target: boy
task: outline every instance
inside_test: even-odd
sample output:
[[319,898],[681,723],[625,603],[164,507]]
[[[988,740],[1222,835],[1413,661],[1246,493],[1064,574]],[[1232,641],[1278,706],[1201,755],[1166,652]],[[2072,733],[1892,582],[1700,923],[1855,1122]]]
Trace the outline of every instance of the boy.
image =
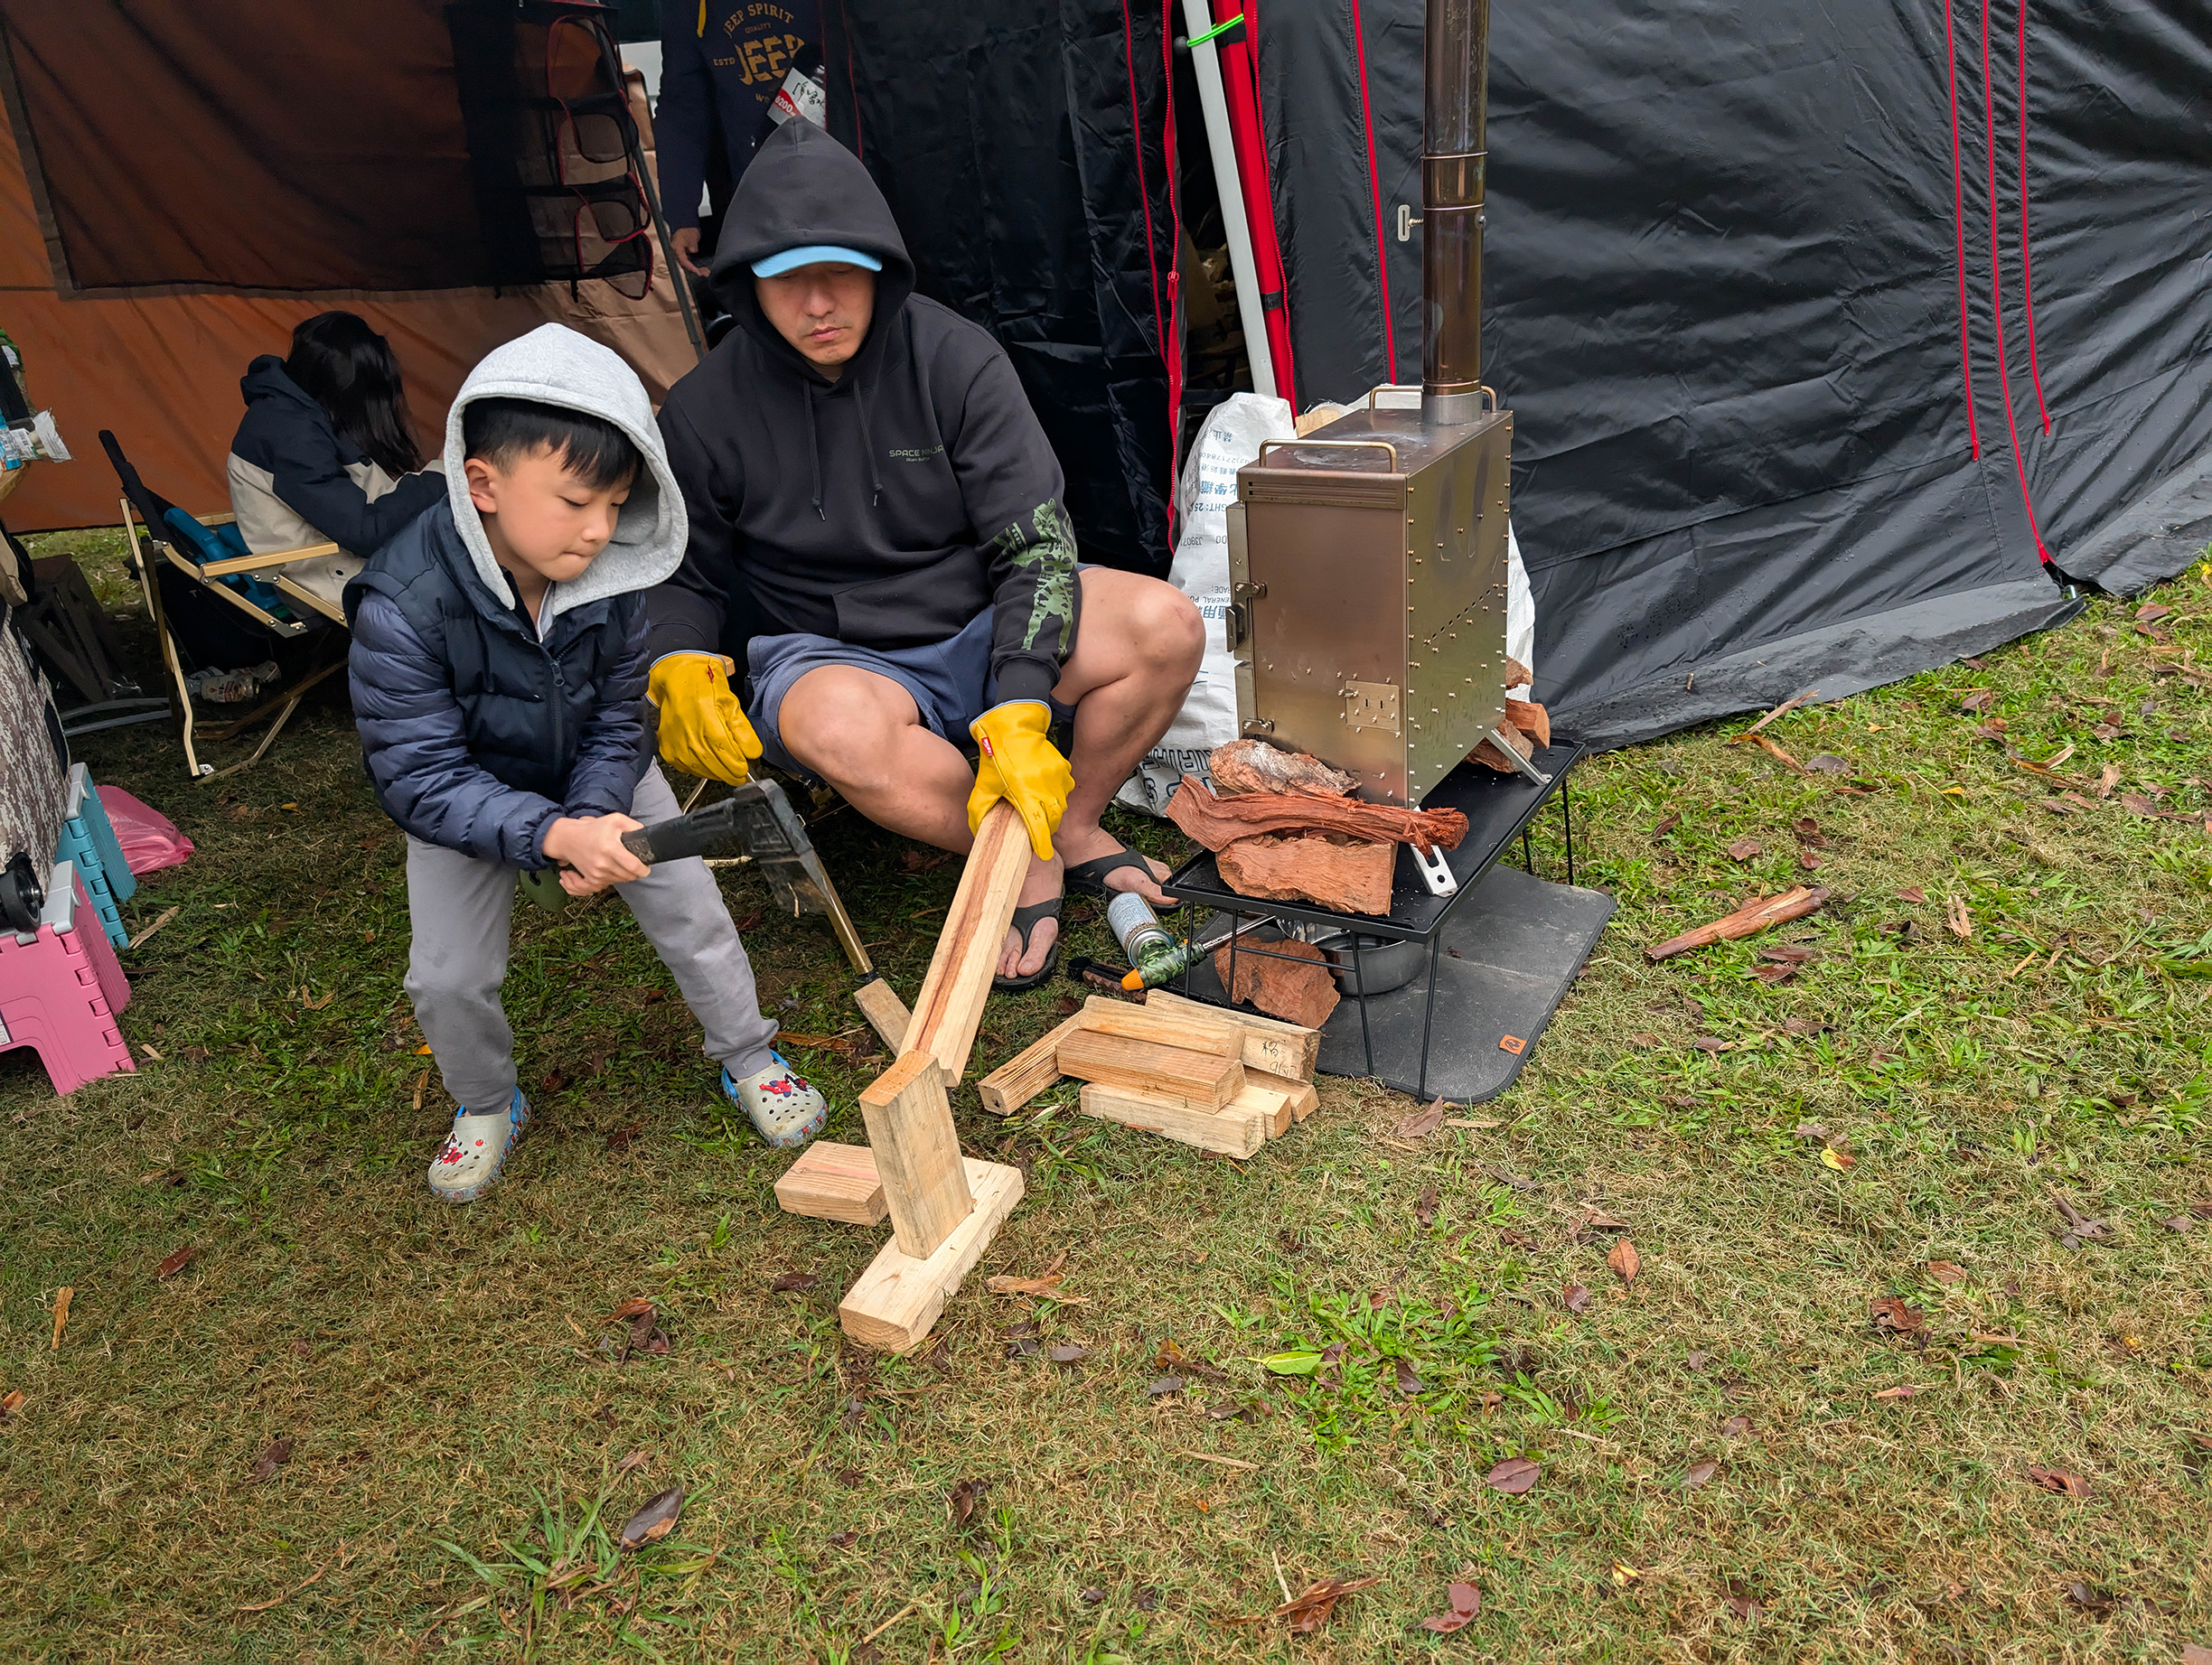
[[642,705],[648,670],[640,592],[672,573],[685,550],[687,522],[642,384],[614,351],[550,323],[489,354],[467,378],[447,416],[445,450],[447,496],[396,536],[346,587],[351,694],[364,753],[380,807],[406,830],[412,945],[406,987],[457,1113],[427,1175],[433,1193],[454,1203],[474,1201],[492,1183],[529,1119],[501,1002],[517,869],[560,866],[563,889],[578,896],[616,884],[702,1024],[707,1053],[723,1065],[722,1089],[773,1146],[803,1146],[826,1121],[826,1101],[770,1047],[778,1025],[760,1013],[750,966],[714,879],[698,857],[645,866],[620,844],[621,833],[679,813],[674,795],[644,748]]

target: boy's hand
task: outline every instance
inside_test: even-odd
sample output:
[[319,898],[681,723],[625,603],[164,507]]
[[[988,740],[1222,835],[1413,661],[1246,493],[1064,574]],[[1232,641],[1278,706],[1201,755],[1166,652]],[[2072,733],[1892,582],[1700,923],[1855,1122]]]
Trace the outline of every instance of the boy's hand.
[[566,867],[559,876],[562,886],[570,895],[589,895],[612,884],[646,877],[651,869],[621,844],[623,833],[639,829],[642,824],[626,815],[617,813],[595,817],[561,817],[548,824],[540,843],[544,855]]

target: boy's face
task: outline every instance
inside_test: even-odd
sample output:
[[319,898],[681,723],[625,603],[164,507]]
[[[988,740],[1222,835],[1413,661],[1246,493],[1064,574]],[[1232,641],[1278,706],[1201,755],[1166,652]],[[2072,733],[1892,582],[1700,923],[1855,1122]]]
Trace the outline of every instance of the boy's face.
[[545,446],[502,467],[473,456],[464,463],[472,503],[483,518],[489,541],[502,566],[517,564],[552,583],[566,583],[582,574],[614,536],[621,505],[628,500],[634,478],[604,488],[591,486],[567,467],[563,452]]
[[755,276],[756,296],[763,312],[781,335],[813,364],[835,380],[866,340],[872,318],[876,275],[858,267],[836,261],[805,266],[774,277]]

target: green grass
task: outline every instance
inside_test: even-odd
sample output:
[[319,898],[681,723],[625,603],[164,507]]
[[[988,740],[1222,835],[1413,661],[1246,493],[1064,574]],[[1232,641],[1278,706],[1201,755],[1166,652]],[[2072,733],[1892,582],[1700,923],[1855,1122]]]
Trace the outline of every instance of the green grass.
[[[1767,727],[1790,753],[1844,757],[1844,774],[1793,774],[1722,725],[1591,761],[1575,778],[1580,873],[1620,899],[1614,923],[1513,1091],[1420,1143],[1392,1139],[1409,1102],[1372,1084],[1325,1080],[1319,1115],[1241,1165],[1077,1117],[1064,1090],[1011,1125],[957,1104],[968,1150],[1028,1166],[1029,1192],[920,1355],[885,1361],[843,1348],[833,1308],[882,1234],[781,1215],[769,1188],[783,1165],[720,1108],[689,1015],[618,903],[518,921],[508,999],[539,1120],[496,1192],[467,1210],[433,1203],[421,1177],[445,1117],[405,1002],[402,840],[370,801],[342,711],[306,716],[253,772],[195,788],[158,730],[92,737],[93,769],[168,810],[200,847],[127,904],[134,927],[181,910],[129,962],[141,1071],[56,1100],[25,1052],[0,1054],[10,1176],[0,1214],[0,1389],[25,1395],[0,1432],[0,1657],[26,1660],[2150,1660],[2210,1642],[2212,1221],[2166,1228],[2211,1193],[2205,1122],[2212,1110],[2212,736],[2203,689],[2212,567],[2162,588],[2164,643],[2106,601],[2062,631]],[[886,975],[911,998],[954,883],[841,810],[817,833]],[[827,930],[768,914],[746,934],[767,1004],[791,1030],[867,1038]],[[1823,912],[1765,937],[1650,966],[1640,948],[1803,877],[1834,893]],[[1311,1638],[1247,1619],[1336,1574],[1380,1576]],[[989,1006],[978,1060],[994,1065],[1056,1020],[1065,986]],[[640,1294],[658,1302],[673,1348],[618,1365],[607,1313]],[[867,1054],[802,1056],[834,1099],[830,1137],[857,1140]],[[2087,783],[2073,815],[1959,709],[1980,688],[2018,752]],[[669,1539],[618,1557],[622,1521],[668,1485],[689,1495]],[[986,1274],[1036,1273],[1064,1250],[1067,1304],[989,1295]],[[1481,1585],[1482,1614],[1455,1637],[1419,1629],[1460,1576]],[[1593,1211],[1626,1222],[1643,1271],[1622,1285]],[[1754,975],[1776,941],[1817,955],[1778,986]],[[1525,1496],[1482,1483],[1507,1456],[1542,1464]],[[2054,1195],[2113,1229],[2069,1248]],[[1074,904],[1073,949],[1111,951],[1095,909]],[[111,605],[131,599],[92,538],[81,549]],[[1902,1337],[1870,1321],[1889,1296],[1923,1314]],[[2039,1489],[2030,1464],[2085,1476],[2086,1499]],[[738,914],[766,903],[745,869],[726,870]],[[1792,823],[1809,816],[1825,844],[1807,875]],[[291,1461],[257,1483],[256,1457],[283,1436]],[[61,1286],[76,1292],[58,1352],[51,1312]]]

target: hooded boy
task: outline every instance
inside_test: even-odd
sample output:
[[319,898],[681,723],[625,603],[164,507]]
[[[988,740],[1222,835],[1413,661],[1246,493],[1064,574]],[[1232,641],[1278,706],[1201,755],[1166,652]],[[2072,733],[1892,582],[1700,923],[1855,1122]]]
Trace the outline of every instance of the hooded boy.
[[[914,291],[914,267],[884,198],[858,158],[811,123],[790,121],[762,143],[734,198],[711,273],[739,326],[673,389],[660,416],[670,462],[689,514],[689,542],[680,570],[651,594],[651,685],[662,756],[689,772],[735,781],[758,755],[826,781],[881,827],[960,853],[989,808],[1004,799],[1024,816],[1034,856],[998,968],[1001,988],[1029,987],[1052,975],[1063,888],[1094,894],[1130,889],[1159,902],[1158,870],[1099,826],[1103,807],[1178,711],[1199,663],[1204,632],[1195,607],[1169,584],[1079,563],[1057,463],[1006,354],[985,330]],[[1073,727],[1065,755],[1050,736],[1056,725]]]
[[723,1066],[722,1088],[773,1144],[803,1145],[826,1119],[825,1101],[770,1048],[777,1025],[760,1013],[750,966],[714,879],[698,857],[645,866],[620,845],[620,833],[679,813],[676,800],[644,744],[645,627],[641,592],[673,572],[684,550],[686,517],[641,382],[615,352],[551,323],[492,352],[473,370],[452,406],[444,442],[447,497],[399,532],[346,588],[351,693],[365,756],[380,807],[406,831],[412,940],[406,987],[446,1088],[460,1108],[428,1174],[432,1192],[449,1202],[472,1202],[492,1184],[530,1118],[501,1001],[518,870],[561,867],[563,887],[576,895],[616,884],[704,1028],[706,1053]]

